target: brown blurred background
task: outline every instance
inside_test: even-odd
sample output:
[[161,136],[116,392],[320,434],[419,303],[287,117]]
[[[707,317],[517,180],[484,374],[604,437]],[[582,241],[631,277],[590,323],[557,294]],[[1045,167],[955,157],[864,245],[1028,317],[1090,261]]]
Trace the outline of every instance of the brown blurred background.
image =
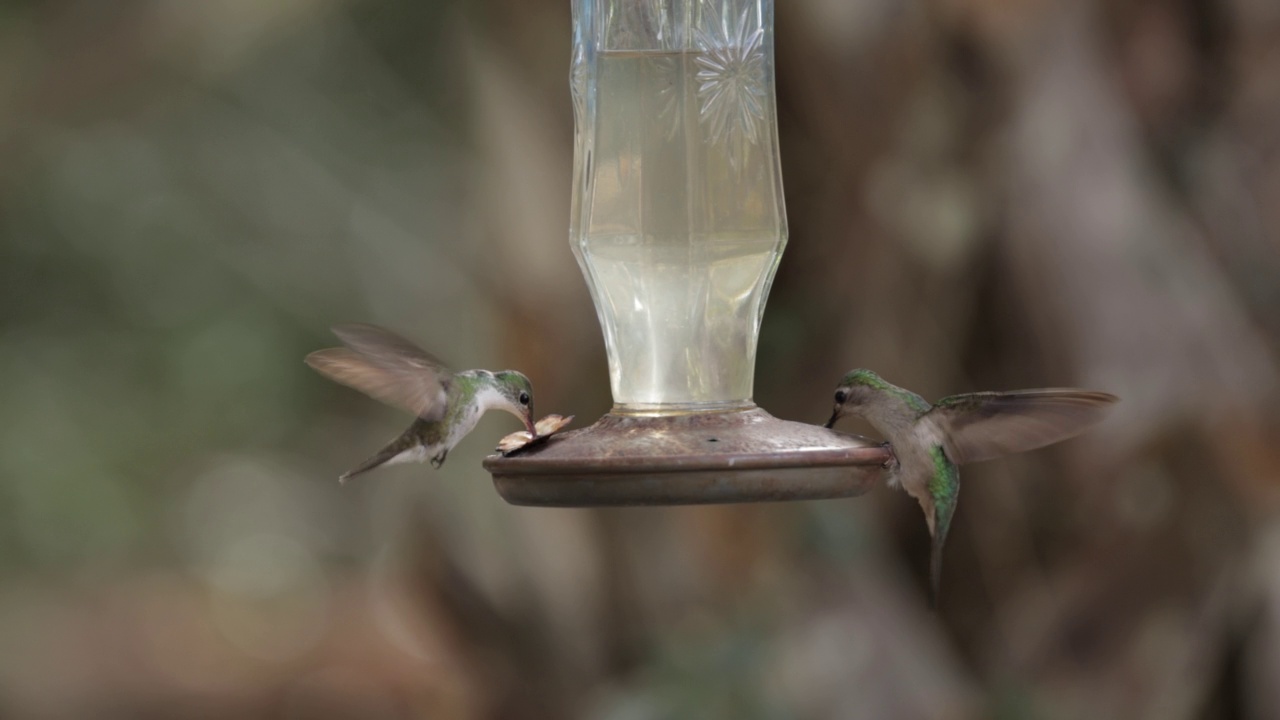
[[572,129],[567,83],[570,31],[567,0],[137,0],[117,3],[5,1],[0,8],[0,716],[6,718],[1035,718],[1280,718],[1280,433],[1276,360],[1280,336],[1280,5],[1273,0],[779,0],[776,19],[779,116],[791,239],[764,318],[755,398],[778,417],[821,422],[840,373],[864,365],[931,398],[967,390],[1074,384],[1118,393],[1125,401],[1099,431],[1057,448],[967,468],[936,616],[925,610],[926,529],[914,501],[886,488],[856,500],[754,506],[596,511],[516,509],[500,501],[479,462],[514,420],[489,416],[439,471],[404,465],[340,488],[334,478],[407,424],[404,415],[314,376],[300,361],[338,321],[374,321],[414,337],[459,367],[520,367],[536,382],[539,410],[595,419],[610,405],[604,351],[593,309],[567,243]]

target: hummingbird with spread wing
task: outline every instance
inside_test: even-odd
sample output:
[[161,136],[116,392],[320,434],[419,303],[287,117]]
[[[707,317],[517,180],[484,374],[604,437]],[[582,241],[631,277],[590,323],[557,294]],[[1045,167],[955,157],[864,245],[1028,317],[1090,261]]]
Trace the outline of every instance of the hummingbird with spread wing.
[[429,460],[436,469],[443,464],[450,450],[473,429],[485,412],[493,409],[506,411],[521,419],[530,433],[536,435],[533,419],[533,392],[530,380],[522,373],[510,370],[495,372],[479,369],[453,373],[440,361],[408,340],[388,330],[369,324],[350,324],[331,328],[346,347],[324,349],[309,354],[304,361],[326,377],[416,415],[415,420],[404,432],[356,468],[340,476],[340,482],[383,465]]
[[932,541],[930,564],[930,601],[936,605],[939,588],[943,548],[957,504],[959,489],[959,465],[1036,449],[1073,437],[1099,421],[1118,397],[1106,393],[1074,389],[1041,389],[1001,392],[983,392],[950,396],[932,405],[917,394],[887,382],[870,370],[858,369],[845,374],[836,390],[834,412],[825,427],[831,428],[846,413],[861,417],[889,441],[894,456],[887,466],[889,485],[902,488],[918,501],[925,514]]

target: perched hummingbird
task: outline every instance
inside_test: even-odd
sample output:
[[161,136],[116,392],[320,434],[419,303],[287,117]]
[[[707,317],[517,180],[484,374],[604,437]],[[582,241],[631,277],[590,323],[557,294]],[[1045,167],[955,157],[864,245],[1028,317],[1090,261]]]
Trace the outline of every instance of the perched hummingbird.
[[963,394],[944,398],[932,405],[914,393],[887,382],[870,370],[856,369],[844,376],[835,393],[835,410],[826,425],[829,429],[846,413],[866,419],[891,445],[894,457],[888,465],[890,486],[900,486],[921,504],[932,538],[930,570],[930,603],[936,604],[940,579],[942,550],[958,500],[960,465],[1039,448],[1072,437],[1101,419],[1108,407],[1119,399],[1106,393],[1072,389],[1044,389]]
[[409,341],[388,330],[370,324],[353,324],[333,327],[333,332],[347,347],[318,350],[306,356],[305,362],[326,377],[416,414],[417,418],[402,434],[356,468],[340,476],[340,482],[384,464],[430,460],[433,467],[440,468],[452,448],[473,429],[483,414],[490,409],[504,410],[520,418],[530,433],[536,435],[533,419],[531,383],[525,375],[515,371],[492,372],[479,369],[453,373],[444,364]]

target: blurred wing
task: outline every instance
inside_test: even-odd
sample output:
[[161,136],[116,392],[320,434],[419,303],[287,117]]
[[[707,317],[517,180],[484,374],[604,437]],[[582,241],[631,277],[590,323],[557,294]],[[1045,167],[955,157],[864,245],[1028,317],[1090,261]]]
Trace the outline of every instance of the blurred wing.
[[444,415],[447,398],[447,388],[453,374],[438,360],[407,340],[389,331],[370,325],[345,325],[333,328],[334,333],[349,347],[327,349],[314,352],[307,356],[306,363],[330,379],[358,390],[385,402],[405,409],[428,421],[440,420]]
[[940,400],[928,414],[943,432],[946,455],[955,463],[964,464],[1040,448],[1072,437],[1102,419],[1108,408],[1119,399],[1106,393],[1068,389],[1044,389],[1022,391],[977,393],[953,396]]

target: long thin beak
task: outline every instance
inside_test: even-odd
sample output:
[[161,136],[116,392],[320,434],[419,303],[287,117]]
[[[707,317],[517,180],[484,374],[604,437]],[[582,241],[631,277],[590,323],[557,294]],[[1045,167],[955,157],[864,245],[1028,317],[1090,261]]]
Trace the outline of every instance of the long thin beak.
[[834,428],[833,427],[840,417],[840,410],[837,408],[833,413],[829,420],[825,423],[824,427],[828,429]]
[[529,413],[522,418],[525,422],[526,428],[532,437],[536,438],[538,434],[536,428],[535,424],[532,418],[532,408],[530,408]]

